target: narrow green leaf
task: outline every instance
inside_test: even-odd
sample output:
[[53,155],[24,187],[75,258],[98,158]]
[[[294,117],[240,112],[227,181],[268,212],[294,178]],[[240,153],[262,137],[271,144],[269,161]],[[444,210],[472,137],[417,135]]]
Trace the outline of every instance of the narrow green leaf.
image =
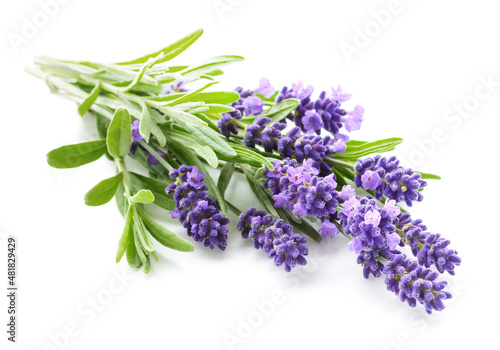
[[86,99],[79,105],[78,109],[78,113],[82,116],[87,112],[88,112],[96,100],[100,93],[101,87],[99,82],[94,88]]
[[273,164],[266,158],[250,149],[241,147],[235,145],[231,145],[232,148],[236,151],[238,159],[242,159],[249,160],[256,162],[260,167],[262,165],[272,171],[274,168]]
[[132,226],[133,224],[133,216],[131,208],[127,211],[127,213],[125,223],[125,224],[122,235],[118,243],[118,248],[116,256],[116,263],[118,263],[122,258],[127,248],[129,239],[131,239],[133,232]]
[[285,118],[288,115],[301,103],[298,99],[286,99],[276,104],[270,108],[262,112],[258,117],[271,117],[271,123],[278,122]]
[[221,104],[223,105],[227,105],[238,100],[239,98],[239,93],[232,91],[222,91],[218,92],[202,92],[193,97],[191,101],[195,102],[198,101],[202,101],[208,104],[213,103]]
[[174,209],[175,205],[175,201],[173,200],[172,196],[167,195],[165,191],[169,183],[148,177],[144,176],[132,172],[128,172],[131,180],[131,187],[133,191],[138,191],[141,189],[145,189],[149,190],[153,194],[155,199],[154,204],[162,208],[170,211]]
[[166,113],[165,114],[181,125],[188,127],[197,127],[206,126],[206,123],[193,115],[176,109],[172,107],[164,106],[160,110]]
[[[130,267],[134,268],[138,268],[142,265],[142,261],[140,259],[138,255],[137,250],[135,243],[135,235],[133,229],[132,229],[131,230],[130,235],[127,242],[126,255],[127,261]],[[131,228],[133,228],[132,227],[133,223],[131,223]]]
[[415,171],[420,174],[421,174],[421,178],[425,180],[429,179],[430,180],[441,180],[441,177],[438,175],[433,174],[429,173],[419,172],[421,171]]
[[215,84],[217,84],[217,82],[211,82],[207,84],[196,90],[192,91],[173,101],[169,103],[168,102],[168,106],[173,106],[188,102],[192,102],[195,100],[191,99],[197,96],[195,95],[197,95],[211,86]]
[[140,189],[135,195],[131,197],[131,201],[134,203],[138,203],[149,204],[154,202],[155,198],[152,192],[148,190]]
[[[142,79],[145,74],[147,69],[160,61],[163,56],[163,52],[154,57],[149,58],[147,62],[143,64],[132,81],[128,85],[121,87],[119,87],[119,91],[124,92],[130,91],[140,84]],[[151,91],[151,88],[153,93],[157,93],[161,87],[160,88],[146,84],[147,85],[143,85],[143,90],[147,92]]]
[[139,132],[146,142],[149,143],[150,135],[151,135],[152,125],[154,123],[151,118],[148,107],[145,103],[141,103],[142,110],[141,117],[139,125]]
[[202,35],[203,31],[202,29],[199,29],[194,32],[179,40],[160,50],[156,52],[133,60],[119,63],[117,64],[123,65],[138,64],[146,62],[149,58],[158,56],[158,54],[163,53],[164,55],[162,59],[158,63],[164,62],[170,60],[180,54],[198,39]]
[[116,175],[110,178],[103,180],[96,185],[85,194],[85,204],[89,206],[99,206],[109,202],[114,196],[123,177],[123,175],[121,172]]
[[225,196],[225,192],[229,184],[231,179],[234,172],[235,164],[231,162],[227,162],[224,166],[221,171],[218,179],[217,186],[219,189],[219,191],[223,197]]
[[222,55],[224,56],[219,56],[208,59],[203,62],[199,65],[182,72],[183,76],[195,77],[203,75],[209,73],[226,65],[238,62],[244,60],[244,58],[240,56],[228,55]]
[[106,151],[106,140],[96,140],[98,141],[93,141],[70,145],[64,146],[50,151],[47,155],[47,161],[49,165],[55,168],[72,168],[93,162],[101,157]]
[[169,248],[180,251],[185,252],[189,252],[194,251],[194,247],[192,243],[181,238],[161,225],[159,224],[141,209],[137,208],[138,213],[142,219],[145,226],[152,236],[161,244]]
[[180,144],[182,144],[196,152],[200,156],[205,159],[210,166],[217,169],[218,163],[218,158],[214,151],[210,147],[205,144],[193,139],[192,136],[187,133],[180,131],[173,131],[168,134],[170,138]]
[[131,119],[128,110],[120,108],[115,111],[112,121],[109,126],[107,136],[107,145],[108,151],[113,157],[118,158],[123,157],[129,153],[131,142]]
[[399,144],[404,141],[400,138],[390,138],[372,142],[368,142],[357,146],[347,146],[345,152],[340,154],[340,153],[335,155],[335,158],[344,159],[342,158],[355,159],[362,157],[375,153],[381,153],[386,152],[392,150]]
[[133,223],[134,225],[134,230],[137,234],[138,240],[142,249],[146,255],[148,255],[155,250],[151,240],[150,235],[143,222],[137,211],[137,208],[133,207],[134,217]]

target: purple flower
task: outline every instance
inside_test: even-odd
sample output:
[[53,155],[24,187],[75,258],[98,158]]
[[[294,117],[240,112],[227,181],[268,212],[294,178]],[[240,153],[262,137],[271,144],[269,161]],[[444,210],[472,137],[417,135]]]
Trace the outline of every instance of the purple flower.
[[389,247],[389,249],[394,250],[400,243],[401,242],[401,238],[397,233],[393,232],[391,233],[387,233],[386,236],[387,243]]
[[360,238],[358,237],[357,237],[348,242],[348,247],[350,251],[354,251],[357,255],[358,254],[363,250],[363,244]]
[[254,90],[255,95],[256,94],[262,94],[264,97],[269,98],[275,93],[276,89],[272,86],[271,86],[270,82],[267,78],[263,78],[260,80],[260,84],[258,88]]
[[333,237],[340,232],[336,225],[331,222],[328,220],[323,220],[322,224],[318,231],[319,232],[321,233],[322,237]]
[[341,153],[345,152],[347,146],[343,140],[342,140],[339,139],[334,142],[332,149],[334,153]]
[[360,129],[362,121],[363,121],[363,116],[365,111],[363,107],[356,105],[354,110],[349,112],[347,112],[348,117],[344,118],[343,121],[345,125],[345,128],[350,132]]
[[[148,162],[149,166],[153,165],[157,165],[159,164],[159,160],[154,156],[152,154],[148,153]],[[156,151],[156,152],[160,157],[164,157],[165,155],[160,151]]]
[[391,234],[396,233],[396,226],[398,219],[390,216],[384,209],[378,208],[375,200],[370,197],[361,198],[357,204],[354,197],[352,197],[344,203],[344,208],[340,216],[344,233],[349,236],[353,237],[351,245],[352,249],[356,248],[359,252],[360,243],[365,249],[371,250],[393,248],[396,238]]
[[355,196],[353,196],[347,200],[344,204],[343,208],[342,213],[349,218],[358,213],[360,205],[360,203]]
[[386,276],[385,281],[388,290],[394,292],[402,301],[406,301],[411,307],[415,307],[417,303],[423,304],[427,313],[431,314],[433,310],[442,311],[445,307],[442,301],[453,297],[450,293],[444,290],[447,284],[446,281],[437,282],[438,273],[434,272],[429,269],[419,266],[416,261],[409,259],[403,254],[393,254],[392,260],[386,263],[383,270]]
[[344,102],[348,100],[352,97],[352,94],[346,92],[342,92],[342,89],[340,85],[336,88],[338,89],[331,88],[332,92],[332,94],[329,98],[330,100],[335,102],[340,103]]
[[305,88],[302,80],[301,80],[297,83],[293,83],[292,86],[292,90],[295,95],[295,97],[301,100],[305,99],[311,96],[314,90],[314,88],[310,85],[306,86]]
[[302,118],[302,124],[306,132],[314,132],[320,129],[323,125],[322,119],[321,119],[320,115],[310,110],[305,112],[305,114]]
[[370,224],[374,227],[378,227],[378,226],[380,223],[381,217],[379,212],[377,211],[367,211],[364,216],[364,219],[366,224]]
[[140,122],[139,120],[135,120],[132,124],[131,130],[131,134],[134,140],[135,141],[137,142],[142,140],[143,138],[142,136],[139,132],[139,128]]
[[308,247],[304,244],[308,241],[305,237],[292,233],[292,226],[284,223],[282,219],[275,220],[271,215],[263,211],[258,211],[254,208],[250,208],[245,212],[240,215],[240,220],[237,225],[237,229],[242,232],[242,237],[253,239],[255,249],[261,249],[267,253],[268,258],[273,259],[276,266],[284,265],[285,271],[290,272],[292,268],[298,264],[303,266],[307,263],[305,258],[308,254]]
[[281,137],[281,131],[286,127],[286,123],[281,122],[277,122],[267,125],[271,122],[271,118],[265,117],[257,117],[254,121],[254,123],[248,126],[245,131],[245,137],[244,142],[247,147],[251,147],[253,148],[257,145],[262,145],[266,152],[272,152],[278,149],[278,144]]
[[311,161],[306,161],[306,167],[298,165],[295,160],[285,159],[283,163],[275,163],[275,168],[273,171],[267,170],[265,174],[267,179],[264,184],[264,188],[269,188],[275,202],[275,207],[280,207],[284,206],[288,210],[293,209],[294,215],[309,215],[326,220],[336,213],[336,208],[338,205],[338,193],[335,189],[336,185],[333,174],[326,177],[321,177],[317,175],[318,171],[310,165]]
[[365,172],[361,178],[362,184],[364,189],[367,190],[375,190],[381,183],[382,182],[379,175],[376,172],[369,170]]
[[[374,194],[377,199],[382,200],[384,196],[397,202],[404,201],[408,206],[412,206],[412,201],[422,201],[423,197],[419,190],[425,187],[427,183],[421,179],[421,175],[415,172],[411,169],[405,169],[399,165],[399,160],[395,157],[386,158],[378,155],[375,158],[369,157],[357,161],[354,167],[356,174],[354,180],[356,186],[374,190]],[[380,181],[372,180],[375,175]]]
[[381,250],[361,250],[358,255],[357,263],[363,265],[363,274],[365,279],[369,278],[370,274],[376,277],[380,277],[385,265],[378,259],[390,260],[392,256],[391,252],[388,248]]
[[171,214],[172,218],[178,219],[187,230],[188,235],[198,242],[203,242],[205,247],[225,249],[227,245],[227,234],[229,230],[226,226],[230,221],[221,214],[216,200],[207,196],[207,187],[203,184],[204,173],[198,173],[198,167],[182,165],[177,169],[172,169],[169,176],[177,181],[169,185],[166,189],[167,194],[173,195],[175,202],[175,207]]
[[389,215],[390,215],[395,218],[399,216],[401,214],[401,210],[398,206],[394,205],[397,203],[396,202],[395,200],[387,200],[383,207]]
[[187,175],[187,183],[193,187],[193,188],[198,189],[204,185],[203,178],[204,180],[205,174],[203,173],[199,173],[198,168],[197,166],[193,166],[191,171],[187,172],[186,177]]
[[345,200],[346,200],[356,195],[355,189],[353,188],[349,185],[344,185],[340,193],[339,198]]
[[417,259],[420,265],[428,268],[433,266],[441,273],[447,272],[453,276],[455,267],[460,265],[461,259],[458,255],[457,251],[449,248],[450,241],[438,234],[434,234],[427,231],[427,227],[423,224],[421,220],[412,220],[408,213],[401,213],[398,218],[397,228],[401,230],[406,243],[410,246],[412,253]]
[[261,113],[262,113],[263,109],[264,103],[259,97],[255,96],[250,96],[244,100],[243,105],[246,114],[249,115],[257,115]]

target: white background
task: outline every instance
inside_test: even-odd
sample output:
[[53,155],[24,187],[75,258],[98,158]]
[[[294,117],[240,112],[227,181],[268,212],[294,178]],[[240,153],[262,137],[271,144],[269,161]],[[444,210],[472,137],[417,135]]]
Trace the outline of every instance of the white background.
[[[31,22],[44,10],[36,0],[2,1],[0,10],[1,38],[2,165],[0,175],[0,233],[17,235],[19,242],[19,341],[15,349],[125,349],[153,347],[179,349],[227,349],[226,337],[238,342],[233,349],[277,348],[348,349],[494,348],[499,324],[498,287],[498,141],[500,98],[500,61],[498,8],[493,1],[400,1],[395,11],[389,0],[351,1],[120,1],[72,0],[53,9],[50,17],[31,37],[14,46],[8,37],[21,36],[25,19]],[[287,275],[236,232],[234,215],[227,252],[211,251],[198,245],[195,253],[181,253],[158,247],[160,258],[149,275],[129,270],[124,260],[116,266],[114,256],[123,223],[113,203],[97,208],[86,207],[82,199],[85,192],[100,180],[114,174],[113,164],[104,159],[75,170],[55,170],[46,165],[45,154],[54,147],[96,138],[91,118],[78,118],[75,104],[50,94],[46,84],[22,72],[36,55],[110,62],[133,58],[164,46],[199,27],[206,29],[203,38],[175,61],[193,63],[219,54],[239,54],[247,60],[227,69],[219,88],[231,89],[238,84],[254,89],[262,76],[268,77],[276,88],[300,79],[316,87],[316,92],[341,84],[366,111],[363,127],[352,137],[369,140],[397,136],[406,139],[395,154],[419,170],[440,174],[443,180],[431,182],[424,192],[425,201],[414,206],[413,217],[424,219],[430,230],[450,238],[463,259],[455,278],[447,278],[455,298],[449,301],[445,311],[428,316],[420,306],[413,310],[385,290],[383,279],[364,280],[354,254],[348,250],[343,236],[320,245],[310,243],[310,264]],[[244,206],[254,202],[246,186],[232,181],[230,198]],[[154,211],[155,216],[185,238],[184,230],[164,212]],[[0,285],[6,285],[5,242],[1,241]],[[2,350],[5,343],[6,301],[3,297],[0,310]],[[465,103],[471,112],[466,119],[448,110]],[[382,27],[376,23],[374,13],[393,11]],[[356,36],[358,47],[352,55],[343,54],[342,46],[355,45]],[[496,82],[490,94],[480,79]],[[268,311],[264,316],[255,303],[265,304]],[[218,12],[213,5],[226,4],[225,12]],[[115,276],[123,274],[128,280],[123,284]],[[99,311],[90,311],[95,297]],[[255,327],[241,326],[250,318]],[[368,31],[369,39],[359,39]]]

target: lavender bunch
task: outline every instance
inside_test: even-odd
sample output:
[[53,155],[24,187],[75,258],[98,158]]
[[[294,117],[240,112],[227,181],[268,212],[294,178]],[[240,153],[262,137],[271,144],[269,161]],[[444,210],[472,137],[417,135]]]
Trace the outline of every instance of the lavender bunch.
[[[230,246],[228,209],[239,216],[237,227],[243,238],[252,240],[254,247],[264,251],[274,264],[293,274],[296,265],[305,265],[310,246],[305,236],[317,242],[342,235],[349,239],[347,246],[353,252],[365,278],[385,276],[386,288],[411,306],[422,304],[428,312],[444,310],[443,301],[452,297],[445,289],[447,283],[438,281],[439,274],[453,274],[462,261],[448,239],[428,231],[422,220],[413,220],[405,208],[422,201],[427,179],[440,179],[436,175],[422,173],[403,167],[395,157],[381,157],[381,153],[392,151],[403,140],[392,138],[368,142],[351,139],[351,133],[359,129],[366,112],[362,106],[346,107],[351,98],[340,86],[314,96],[314,88],[300,82],[276,91],[268,79],[262,78],[257,88],[249,90],[239,87],[232,91],[214,91],[210,89],[226,64],[241,61],[242,57],[225,55],[212,58],[195,65],[171,65],[170,61],[194,43],[203,32],[199,30],[158,51],[129,61],[105,64],[83,60],[71,61],[40,57],[27,72],[41,79],[61,95],[78,103],[78,113],[84,118],[95,118],[98,139],[55,149],[47,154],[48,165],[58,168],[71,168],[85,165],[105,156],[116,164],[116,173],[97,184],[85,196],[86,204],[92,206],[104,205],[114,197],[126,223],[118,245],[117,262],[125,255],[130,266],[150,271],[152,260],[158,259],[154,242],[179,251],[193,251],[195,246],[160,224],[148,214],[150,205],[156,205],[182,224],[188,237],[208,248],[224,250]],[[230,183],[235,173],[243,174],[263,211],[251,208],[242,213],[237,206],[227,201],[226,192],[232,190]],[[131,172],[130,163],[142,166],[147,175]],[[217,181],[210,175],[218,171]],[[414,256],[405,255],[405,248]]]

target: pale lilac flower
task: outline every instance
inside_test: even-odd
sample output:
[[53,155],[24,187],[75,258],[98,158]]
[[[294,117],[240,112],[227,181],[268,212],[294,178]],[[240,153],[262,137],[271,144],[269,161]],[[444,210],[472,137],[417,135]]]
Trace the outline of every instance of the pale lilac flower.
[[390,249],[393,250],[397,247],[401,240],[401,237],[395,232],[391,232],[393,233],[387,233],[386,236],[387,243]]
[[358,105],[356,105],[353,111],[347,112],[347,117],[343,120],[345,125],[345,128],[350,132],[360,129],[362,121],[363,121],[363,117],[365,110],[364,108]]
[[330,96],[330,100],[341,103],[342,102],[344,102],[350,99],[352,95],[352,94],[345,92],[343,92],[341,87],[340,85],[336,88],[338,89],[331,88],[332,92],[332,95]]
[[353,188],[349,185],[344,185],[340,193],[339,198],[342,199],[347,200],[347,199],[356,195],[355,189]]
[[270,82],[267,78],[263,78],[260,80],[260,84],[258,88],[254,90],[255,95],[256,94],[262,94],[264,97],[269,98],[275,93],[276,89],[272,86],[271,86]]
[[323,220],[322,224],[318,231],[319,232],[321,233],[322,237],[334,237],[337,233],[338,235],[339,231],[336,225],[332,223],[328,220]]
[[186,177],[187,175],[187,180],[186,182],[194,188],[197,189],[204,185],[203,178],[204,180],[205,174],[206,173],[200,173],[197,166],[193,166],[192,170],[188,172],[187,171]]
[[306,172],[311,173],[311,175],[315,175],[319,174],[319,170],[315,167],[314,168],[313,162],[314,162],[312,158],[310,158],[301,163],[305,173]]
[[380,185],[381,181],[380,177],[377,172],[371,171],[372,170],[367,170],[363,175],[361,179],[362,181],[362,185],[365,190],[374,190]]
[[245,109],[245,113],[248,115],[257,115],[261,113],[263,109],[264,103],[259,97],[255,96],[251,96],[247,98],[246,98],[244,102],[243,101],[243,106]]
[[334,189],[337,185],[337,183],[334,178],[335,175],[333,173],[329,175],[325,177],[324,176],[324,181],[325,181],[332,185],[332,186]]
[[360,206],[360,203],[355,196],[354,198],[354,196],[350,198],[344,203],[343,211],[342,209],[343,214],[344,214],[350,218],[355,214],[357,213]]
[[335,141],[334,145],[333,143],[333,149],[332,147],[333,152],[337,153],[341,153],[345,152],[347,146],[346,145],[344,141],[339,139],[340,140]]
[[370,224],[374,227],[378,227],[378,226],[380,223],[381,217],[380,213],[376,210],[371,211],[371,210],[365,213],[364,219],[366,224]]
[[390,200],[385,202],[383,209],[392,217],[395,218],[399,216],[401,212],[401,210],[398,206],[394,205],[397,203],[396,202],[395,200]]
[[293,167],[289,167],[287,171],[288,176],[291,182],[295,184],[301,184],[305,181],[306,182],[310,181],[311,177],[311,173],[304,171],[304,167],[299,167],[295,168]]
[[319,129],[323,126],[323,122],[321,116],[317,113],[310,110],[308,110],[302,118],[302,122],[303,126],[307,133],[308,132],[314,132],[314,131]]
[[314,88],[310,85],[309,85],[305,88],[304,88],[302,79],[297,83],[293,83],[292,86],[292,91],[296,94],[298,99],[301,100],[306,98],[312,95]]
[[359,254],[363,249],[363,245],[361,240],[358,236],[350,241],[348,244],[349,250],[353,251],[357,254]]

